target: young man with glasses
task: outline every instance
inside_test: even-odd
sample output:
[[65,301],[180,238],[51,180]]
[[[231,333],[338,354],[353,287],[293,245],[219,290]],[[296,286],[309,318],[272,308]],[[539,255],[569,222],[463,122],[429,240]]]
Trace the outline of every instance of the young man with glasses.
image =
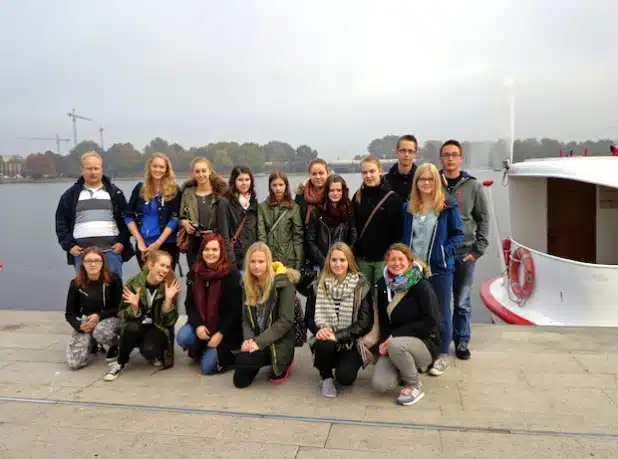
[[396,193],[405,201],[409,201],[414,176],[416,169],[414,162],[416,158],[418,145],[416,137],[408,134],[400,137],[397,142],[396,151],[398,161],[383,178],[388,187]]
[[463,152],[461,144],[456,140],[447,140],[440,149],[440,160],[443,168],[440,172],[447,194],[448,199],[457,200],[460,214],[463,223],[464,239],[455,252],[455,268],[453,280],[453,298],[454,302],[453,321],[453,336],[457,359],[468,360],[471,354],[468,347],[471,336],[471,293],[476,262],[483,254],[488,246],[489,228],[489,213],[482,184],[473,176],[461,169],[463,158]]

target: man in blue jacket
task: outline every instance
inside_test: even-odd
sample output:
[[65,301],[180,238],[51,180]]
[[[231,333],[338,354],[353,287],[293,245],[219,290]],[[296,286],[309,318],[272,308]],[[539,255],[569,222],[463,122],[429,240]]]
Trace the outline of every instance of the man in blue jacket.
[[74,266],[77,273],[79,269],[82,253],[87,247],[96,246],[103,251],[108,269],[113,272],[122,280],[122,264],[131,258],[134,252],[129,240],[129,233],[123,217],[127,204],[123,192],[111,182],[109,178],[103,175],[103,161],[98,153],[91,151],[83,154],[81,158],[82,177],[62,195],[55,216],[58,242],[67,253],[67,263]]
[[461,144],[456,140],[448,140],[442,146],[440,152],[440,158],[442,166],[441,174],[446,191],[448,199],[457,201],[463,225],[464,239],[455,252],[455,268],[453,280],[453,295],[454,305],[453,328],[453,338],[455,345],[456,355],[459,359],[468,360],[470,356],[469,344],[471,337],[471,293],[476,262],[484,253],[488,245],[489,229],[489,212],[482,184],[473,176],[461,169],[463,158],[463,152]]

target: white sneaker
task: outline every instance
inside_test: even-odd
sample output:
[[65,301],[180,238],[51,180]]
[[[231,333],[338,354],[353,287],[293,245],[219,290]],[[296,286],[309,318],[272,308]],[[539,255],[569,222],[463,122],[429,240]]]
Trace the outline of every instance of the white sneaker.
[[155,367],[161,367],[163,365],[162,360],[158,359],[154,359],[152,362],[152,365]]
[[321,384],[321,391],[323,396],[329,398],[333,398],[337,397],[338,393],[335,384],[334,380],[331,376],[331,378],[324,379]]
[[109,369],[107,373],[104,377],[104,381],[113,381],[117,379],[119,375],[119,373],[123,370],[124,366],[115,361],[110,364]]
[[443,354],[438,357],[429,371],[429,374],[435,376],[440,376],[448,369],[449,365],[448,359],[448,355]]

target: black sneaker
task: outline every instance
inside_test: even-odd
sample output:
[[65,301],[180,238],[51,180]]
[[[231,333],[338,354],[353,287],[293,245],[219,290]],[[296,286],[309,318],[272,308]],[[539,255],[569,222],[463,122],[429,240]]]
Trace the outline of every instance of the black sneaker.
[[457,358],[461,360],[469,360],[471,356],[470,350],[468,348],[468,344],[464,342],[458,344],[455,351],[456,355]]
[[108,351],[107,351],[105,359],[110,362],[116,360],[118,357],[119,353],[119,349],[117,345],[116,345],[109,347]]

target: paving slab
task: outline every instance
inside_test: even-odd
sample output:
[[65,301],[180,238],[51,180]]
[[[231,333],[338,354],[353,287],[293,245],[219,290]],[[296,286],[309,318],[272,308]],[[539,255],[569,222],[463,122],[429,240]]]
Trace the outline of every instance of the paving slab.
[[320,380],[307,347],[297,350],[291,379],[278,387],[268,383],[268,368],[261,372],[253,385],[240,391],[232,386],[232,373],[205,377],[178,347],[175,367],[163,372],[151,366],[135,351],[129,364],[118,380],[110,383],[101,380],[108,367],[102,356],[84,369],[69,371],[63,359],[71,330],[61,313],[0,311],[0,436],[0,458],[49,457],[212,457],[369,458],[381,452],[391,457],[439,458],[464,457],[604,458],[618,456],[618,353],[617,332],[613,329],[520,327],[484,325],[473,325],[472,359],[464,362],[453,358],[451,367],[442,377],[420,376],[427,396],[414,407],[399,407],[394,402],[397,390],[389,394],[374,394],[370,389],[371,367],[360,372],[355,386],[343,389],[336,399],[324,399],[320,393]]

